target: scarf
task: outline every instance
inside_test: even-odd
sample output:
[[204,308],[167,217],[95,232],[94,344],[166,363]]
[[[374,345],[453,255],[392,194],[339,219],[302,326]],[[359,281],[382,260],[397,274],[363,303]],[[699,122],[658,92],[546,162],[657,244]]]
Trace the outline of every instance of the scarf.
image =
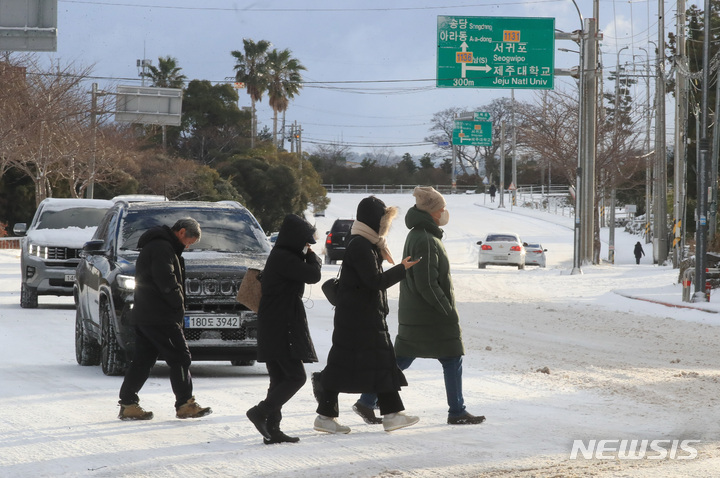
[[360,235],[375,245],[381,250],[382,256],[385,259],[390,263],[394,265],[395,263],[389,250],[385,236],[381,236],[370,227],[365,224],[365,223],[355,220],[350,231],[352,235]]

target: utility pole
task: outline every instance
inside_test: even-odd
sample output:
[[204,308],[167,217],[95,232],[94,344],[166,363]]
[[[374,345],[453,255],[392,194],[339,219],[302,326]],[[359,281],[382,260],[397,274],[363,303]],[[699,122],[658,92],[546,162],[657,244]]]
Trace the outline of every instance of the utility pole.
[[677,7],[676,36],[677,42],[675,97],[675,136],[674,159],[674,170],[673,237],[673,268],[679,268],[680,263],[684,258],[684,237],[683,233],[685,202],[685,194],[686,134],[688,87],[688,65],[686,53],[686,39],[685,26],[686,20],[685,9],[685,0],[677,0]]
[[596,139],[597,83],[598,45],[597,18],[586,18],[583,35],[585,36],[583,56],[583,91],[580,100],[583,104],[581,121],[582,127],[582,141],[580,145],[582,152],[582,185],[577,192],[582,198],[581,209],[581,262],[592,263],[594,256],[594,218]]
[[651,165],[653,161],[651,159],[652,152],[650,148],[651,126],[653,105],[651,105],[651,98],[650,91],[651,79],[650,70],[651,72],[649,51],[642,47],[638,48],[646,52],[646,70],[647,74],[646,97],[646,130],[644,152],[646,167],[645,198],[645,243],[648,244],[651,242],[650,236],[651,228],[651,218],[653,190],[652,185],[652,169]]
[[718,152],[720,147],[720,143],[718,119],[720,119],[720,89],[720,85],[718,81],[719,76],[716,70],[716,90],[714,114],[711,155],[711,162],[709,174],[708,223],[709,223],[708,230],[709,242],[712,243],[716,233],[717,223],[717,196],[718,174]]
[[667,159],[665,131],[665,103],[666,97],[665,70],[665,54],[664,15],[664,0],[658,0],[658,50],[657,54],[656,111],[655,136],[655,212],[654,221],[655,227],[653,240],[654,244],[654,253],[658,264],[664,264],[668,258],[667,229]]
[[[615,253],[615,200],[616,196],[615,181],[615,168],[611,166],[610,180],[612,181],[611,187],[610,210],[608,261],[614,265]],[[619,112],[620,103],[619,99],[620,93],[620,66],[619,59],[620,53],[629,47],[626,46],[618,50],[616,57],[615,91],[614,106],[614,143],[616,155],[620,156],[620,147],[618,139],[618,125],[620,113]]]
[[91,146],[90,169],[90,175],[87,190],[87,198],[92,199],[94,198],[94,183],[95,179],[96,157],[97,117],[97,107],[98,85],[97,83],[93,83],[91,93],[91,115],[90,119],[91,133]]
[[[700,138],[698,152],[697,177],[697,204],[696,249],[695,280],[693,302],[705,302],[706,262],[707,241],[708,177],[707,167],[709,154],[708,123],[709,112],[708,107],[710,72],[709,52],[710,34],[704,36],[703,47],[703,65]],[[710,32],[710,0],[704,0],[704,26],[705,32]]]

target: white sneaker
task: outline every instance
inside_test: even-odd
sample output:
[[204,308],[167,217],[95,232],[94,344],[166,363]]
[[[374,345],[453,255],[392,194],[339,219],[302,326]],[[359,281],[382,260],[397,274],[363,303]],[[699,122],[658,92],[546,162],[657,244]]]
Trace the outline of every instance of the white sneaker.
[[314,430],[334,434],[345,434],[350,433],[351,429],[350,428],[339,423],[336,418],[318,415],[314,422]]
[[419,417],[408,415],[403,412],[399,412],[397,413],[392,413],[384,415],[382,421],[384,430],[388,432],[413,425],[419,422]]

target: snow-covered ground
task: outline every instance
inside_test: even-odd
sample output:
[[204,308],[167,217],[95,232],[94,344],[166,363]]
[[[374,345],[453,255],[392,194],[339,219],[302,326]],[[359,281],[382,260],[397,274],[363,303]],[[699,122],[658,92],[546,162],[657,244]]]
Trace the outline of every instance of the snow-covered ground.
[[[720,331],[720,295],[706,304],[682,304],[676,269],[652,265],[652,245],[644,245],[647,256],[636,266],[631,250],[638,238],[616,229],[616,265],[583,266],[583,274],[572,275],[572,219],[519,208],[499,209],[483,195],[447,196],[451,218],[444,241],[450,257],[466,349],[464,361],[464,394],[469,412],[488,417],[480,426],[448,426],[441,366],[434,360],[417,360],[406,373],[410,385],[401,392],[408,412],[422,417],[418,425],[391,433],[363,422],[350,409],[357,396],[340,395],[341,422],[353,428],[349,435],[326,435],[312,430],[315,405],[309,382],[284,409],[283,430],[302,439],[298,444],[265,446],[244,412],[263,397],[269,382],[263,364],[241,368],[218,362],[197,362],[192,365],[197,400],[215,413],[199,420],[176,420],[166,366],[159,363],[141,393],[142,405],[156,414],[149,422],[124,422],[117,419],[117,396],[121,378],[104,376],[99,367],[79,367],[74,358],[74,308],[71,298],[41,297],[38,310],[19,308],[19,258],[16,250],[0,252],[0,477],[151,477],[248,476],[309,477],[606,476],[720,476],[720,375],[718,371]],[[547,269],[477,268],[477,241],[488,231],[512,231],[549,249]],[[306,289],[306,308],[320,362],[306,366],[308,373],[322,369],[331,341],[333,311],[317,285]],[[632,439],[653,441],[667,456],[686,457],[691,453],[670,447],[683,441],[698,452],[695,459],[652,459],[662,453],[650,450],[639,460],[613,458],[613,444]],[[362,195],[333,194],[325,217],[313,218],[322,237],[336,217],[351,218]],[[570,458],[574,440],[610,440],[604,459]],[[395,259],[400,258],[406,230],[401,215],[388,237]],[[406,210],[414,203],[411,195],[378,195],[388,204]],[[387,322],[396,328],[398,287],[391,288],[392,309]],[[647,300],[683,305],[700,305],[707,310],[668,307]],[[338,264],[323,267],[323,278],[336,276]],[[607,230],[603,230],[603,258],[607,258]]]

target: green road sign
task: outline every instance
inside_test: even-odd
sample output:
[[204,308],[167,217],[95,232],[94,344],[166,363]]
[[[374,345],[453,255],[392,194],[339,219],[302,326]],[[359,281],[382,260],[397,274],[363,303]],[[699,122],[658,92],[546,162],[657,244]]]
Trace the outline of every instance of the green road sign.
[[437,87],[547,89],[552,89],[554,77],[554,18],[484,17],[438,16],[437,83]]
[[454,125],[453,136],[453,144],[459,146],[492,146],[492,123],[488,121],[464,121],[456,120]]
[[474,112],[474,118],[472,118],[476,121],[490,121],[492,115],[488,112]]

